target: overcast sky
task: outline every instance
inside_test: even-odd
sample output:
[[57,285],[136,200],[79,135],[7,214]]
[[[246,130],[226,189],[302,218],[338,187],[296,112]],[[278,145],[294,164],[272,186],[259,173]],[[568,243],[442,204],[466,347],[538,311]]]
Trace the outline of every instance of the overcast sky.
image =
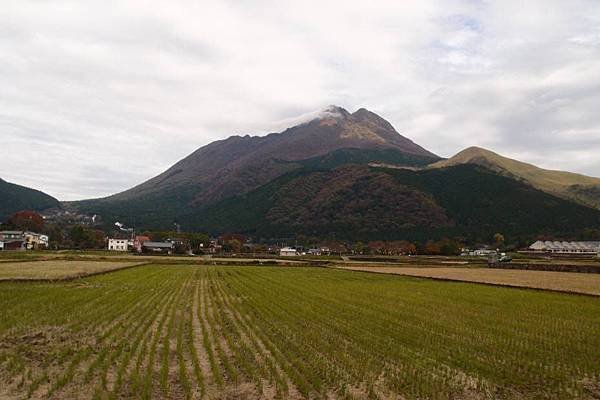
[[63,200],[103,196],[122,191],[157,174],[202,145],[235,134],[261,134],[282,129],[297,117],[335,103],[351,111],[364,106],[390,121],[400,133],[445,158],[473,144],[547,168],[563,169],[600,177],[600,1],[557,0],[373,1],[292,1],[123,1],[45,1],[5,0],[0,9],[0,178],[36,188]]

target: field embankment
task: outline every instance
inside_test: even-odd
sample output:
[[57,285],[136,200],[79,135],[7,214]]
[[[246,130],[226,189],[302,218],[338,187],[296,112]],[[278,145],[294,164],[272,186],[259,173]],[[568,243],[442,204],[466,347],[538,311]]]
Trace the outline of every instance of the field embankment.
[[406,267],[402,266],[396,267],[347,265],[339,268],[350,270],[377,273],[393,274],[437,279],[479,283],[528,288],[550,290],[565,292],[587,294],[600,296],[600,274],[530,270],[486,268],[444,267]]
[[543,271],[568,272],[587,273],[600,274],[600,263],[597,262],[593,263],[571,263],[549,262],[512,262],[508,263],[498,263],[490,268],[508,269],[532,270]]

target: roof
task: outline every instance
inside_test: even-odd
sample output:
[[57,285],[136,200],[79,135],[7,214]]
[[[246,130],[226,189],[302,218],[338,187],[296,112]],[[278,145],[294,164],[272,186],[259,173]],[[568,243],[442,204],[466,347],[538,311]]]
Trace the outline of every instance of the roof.
[[600,242],[594,241],[566,242],[568,241],[537,241],[529,247],[532,250],[550,250],[577,251],[581,251],[600,252]]
[[147,241],[143,243],[143,247],[147,247],[164,248],[172,248],[173,246],[173,244],[169,242],[155,242]]
[[25,233],[24,231],[8,230],[4,231],[0,231],[0,234],[16,235],[15,234],[21,235]]

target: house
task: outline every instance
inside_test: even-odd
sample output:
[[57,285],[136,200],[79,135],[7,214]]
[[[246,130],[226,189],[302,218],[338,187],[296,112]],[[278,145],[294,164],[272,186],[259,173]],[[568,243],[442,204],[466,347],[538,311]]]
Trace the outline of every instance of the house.
[[219,242],[215,239],[211,239],[208,247],[204,249],[203,250],[205,254],[215,254],[221,252],[223,246],[217,243]]
[[8,230],[6,231],[0,231],[0,240],[24,239],[24,231],[12,231]]
[[174,249],[174,244],[170,242],[155,242],[147,241],[142,244],[142,252],[147,253],[155,253],[172,254]]
[[319,256],[322,255],[329,255],[330,253],[330,249],[327,247],[320,247],[318,248],[312,248],[308,249],[306,253],[309,255]]
[[280,256],[297,256],[298,254],[297,250],[294,248],[288,247],[284,247],[280,249]]
[[139,253],[143,252],[142,251],[142,247],[145,242],[149,242],[151,241],[150,237],[143,235],[139,235],[134,237],[133,246],[135,250]]
[[476,256],[481,256],[486,257],[497,253],[497,251],[496,250],[488,249],[477,249],[470,253],[472,254],[469,255]]
[[26,245],[26,241],[23,239],[1,239],[0,242],[0,251],[6,251],[10,250],[17,251],[23,251],[27,249]]
[[49,236],[29,231],[6,231],[0,231],[0,241],[3,245],[0,245],[0,250],[31,250],[48,248]]
[[28,250],[43,249],[47,248],[49,243],[49,238],[47,235],[39,234],[32,232],[27,231],[23,233],[23,236],[26,241],[26,246]]
[[565,241],[537,241],[530,246],[529,246],[528,250],[535,253],[553,254],[562,255],[568,255],[595,256],[600,255],[600,241],[581,241],[577,242],[573,241],[569,242]]
[[111,251],[120,251],[124,252],[128,251],[129,247],[130,241],[127,239],[109,238],[107,248]]

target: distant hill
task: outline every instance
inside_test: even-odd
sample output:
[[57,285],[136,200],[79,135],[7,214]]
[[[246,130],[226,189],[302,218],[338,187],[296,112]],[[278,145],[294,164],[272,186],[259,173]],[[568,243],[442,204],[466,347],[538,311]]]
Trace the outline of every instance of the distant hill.
[[479,165],[505,176],[522,181],[536,188],[585,205],[600,209],[600,178],[596,178],[574,173],[543,169],[530,164],[507,158],[488,150],[477,147],[469,147],[449,159],[439,161],[429,166],[431,168],[443,168],[465,164],[472,164]]
[[18,211],[25,210],[30,210],[39,211],[50,208],[59,206],[59,201],[51,196],[40,191],[4,181],[0,178],[0,222],[4,221],[11,215]]

